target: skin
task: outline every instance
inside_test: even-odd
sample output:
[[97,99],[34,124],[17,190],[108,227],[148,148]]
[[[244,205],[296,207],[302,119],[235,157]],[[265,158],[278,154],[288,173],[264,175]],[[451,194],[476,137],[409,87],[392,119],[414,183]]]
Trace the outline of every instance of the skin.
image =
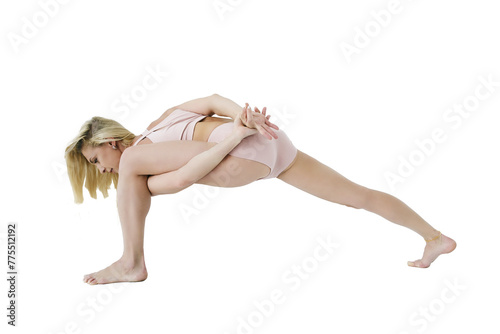
[[[196,124],[193,141],[178,141],[153,143],[148,139],[141,140],[136,147],[125,147],[121,141],[113,141],[96,148],[84,147],[81,153],[102,172],[120,172],[120,178],[117,190],[118,210],[122,228],[124,248],[122,257],[105,269],[84,276],[84,282],[91,284],[105,284],[117,282],[133,282],[146,280],[147,276],[143,247],[145,219],[150,208],[152,196],[177,192],[190,186],[189,182],[179,182],[179,169],[188,164],[191,158],[212,148],[216,144],[206,142],[206,138],[215,127],[229,121],[224,119],[216,119],[209,116],[204,121]],[[363,209],[379,215],[396,224],[409,228],[423,237],[426,242],[422,258],[415,261],[408,261],[408,266],[426,268],[440,255],[452,252],[456,246],[456,242],[435,229],[402,201],[389,194],[364,187],[349,180],[334,170],[299,150],[295,159],[277,178],[303,191],[322,199],[356,209]],[[258,162],[227,155],[209,172],[194,183],[223,187],[232,187],[245,185],[268,175],[270,168]],[[241,113],[244,123],[258,131],[269,139],[275,135],[272,125],[268,120],[264,108],[262,114],[258,109],[252,113]],[[225,178],[223,184],[217,176],[234,167],[235,163],[243,172]],[[176,108],[172,108],[150,125],[149,130]],[[135,143],[140,137],[136,136]]]
[[122,152],[126,149],[121,141],[113,141],[95,148],[86,146],[82,148],[82,153],[90,163],[95,165],[101,173],[111,172],[112,173],[119,173],[119,164]]

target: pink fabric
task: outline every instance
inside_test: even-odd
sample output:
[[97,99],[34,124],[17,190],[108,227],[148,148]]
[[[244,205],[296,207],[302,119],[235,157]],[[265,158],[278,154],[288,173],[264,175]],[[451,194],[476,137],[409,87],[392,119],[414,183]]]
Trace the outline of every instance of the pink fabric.
[[[265,164],[271,169],[270,174],[261,179],[268,179],[276,177],[285,169],[287,168],[294,159],[297,153],[297,150],[288,137],[282,130],[274,130],[278,136],[278,139],[269,140],[259,133],[250,136],[243,139],[229,154],[233,156],[259,162]],[[208,138],[208,142],[219,142],[232,132],[233,122],[221,124],[214,129]]]
[[[261,179],[268,179],[276,177],[285,169],[289,166],[297,154],[297,150],[286,134],[280,130],[274,130],[279,138],[270,140],[258,133],[245,138],[228,154],[233,156],[259,162],[268,166],[271,170],[269,174]],[[176,109],[165,119],[150,130],[143,131],[141,138],[135,142],[134,146],[147,136],[153,143],[172,140],[192,140],[196,123],[207,117],[196,113],[179,109]],[[219,142],[232,132],[233,125],[232,121],[218,126],[213,130],[208,139],[208,142]]]
[[142,133],[142,137],[134,143],[134,146],[147,136],[153,143],[158,142],[176,140],[192,140],[196,123],[207,117],[199,114],[179,109],[176,109],[161,122],[151,129],[150,130],[146,130]]

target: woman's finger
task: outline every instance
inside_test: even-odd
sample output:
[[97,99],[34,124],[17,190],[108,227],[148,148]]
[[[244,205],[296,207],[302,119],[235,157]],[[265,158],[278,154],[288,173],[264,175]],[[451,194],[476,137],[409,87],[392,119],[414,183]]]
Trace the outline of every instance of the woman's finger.
[[240,113],[240,119],[245,123],[247,123],[247,116],[246,118],[247,114],[246,112],[248,105],[248,103],[245,103],[245,106]]
[[251,124],[253,120],[253,118],[252,113],[250,108],[247,108],[246,111],[246,118],[248,122],[248,124]]
[[277,139],[278,137],[276,133],[269,127],[266,125],[261,126],[274,138]]
[[267,123],[265,124],[271,128],[276,129],[274,130],[279,130],[279,127],[276,125],[272,123],[267,124]]
[[274,132],[264,125],[262,125],[258,127],[260,132],[264,135],[267,139],[272,140],[272,138],[277,138],[276,134]]
[[266,131],[265,130],[264,128],[260,127],[259,128],[259,132],[269,140],[272,140],[272,136]]
[[270,122],[267,118],[265,124],[270,127],[276,130],[279,130],[279,127],[273,123],[271,122]]

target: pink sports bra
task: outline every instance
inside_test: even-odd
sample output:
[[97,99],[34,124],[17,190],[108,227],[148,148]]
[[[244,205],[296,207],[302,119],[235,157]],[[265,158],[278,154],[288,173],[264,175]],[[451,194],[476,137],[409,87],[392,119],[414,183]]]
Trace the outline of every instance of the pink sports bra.
[[140,138],[135,142],[133,146],[137,145],[142,140],[147,137],[154,143],[159,142],[177,140],[192,140],[196,123],[207,117],[208,116],[180,109],[175,109],[174,111],[158,124],[149,130],[146,130],[142,133]]

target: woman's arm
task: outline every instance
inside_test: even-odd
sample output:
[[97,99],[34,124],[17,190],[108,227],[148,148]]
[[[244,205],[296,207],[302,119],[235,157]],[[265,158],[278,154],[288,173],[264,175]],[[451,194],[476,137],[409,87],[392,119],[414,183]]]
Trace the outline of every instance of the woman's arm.
[[[178,178],[178,183],[182,189],[186,188],[192,185],[212,171],[246,136],[233,131],[230,135],[213,147],[204,152],[201,153],[192,158],[188,163],[179,169],[173,172],[173,177]],[[247,134],[257,133],[254,131]]]
[[[242,109],[243,108],[233,101],[217,94],[212,94],[212,95],[205,97],[192,100],[179,105],[171,109],[181,109],[197,113],[208,116],[217,115],[232,118],[234,121]],[[266,116],[266,107],[264,107],[262,113],[257,108],[255,111],[251,111],[248,118],[246,112],[241,119],[244,125],[248,127],[255,128],[268,139],[277,138],[276,134],[272,129],[278,130],[279,128],[268,120],[270,116]],[[249,105],[246,102],[245,108]]]
[[234,120],[236,116],[243,108],[233,101],[227,98],[221,96],[217,94],[212,94],[212,95],[200,98],[195,99],[188,101],[176,106],[171,109],[181,109],[197,113],[202,115],[211,116],[215,114],[220,116],[232,118]]
[[212,94],[212,95],[200,98],[195,99],[188,101],[169,109],[181,109],[197,113],[203,115],[210,116],[214,115],[214,110],[213,112],[215,102],[217,94]]
[[212,112],[220,116],[230,117],[234,120],[243,108],[233,101],[217,94],[212,94]]
[[248,128],[243,125],[241,121],[237,118],[234,123],[235,123],[233,132],[222,141],[211,148],[195,156],[186,164],[177,170],[159,175],[150,176],[148,180],[148,187],[152,196],[161,194],[174,193],[178,192],[190,186],[208,174],[240,143],[242,139],[250,135],[257,133],[257,130]]

